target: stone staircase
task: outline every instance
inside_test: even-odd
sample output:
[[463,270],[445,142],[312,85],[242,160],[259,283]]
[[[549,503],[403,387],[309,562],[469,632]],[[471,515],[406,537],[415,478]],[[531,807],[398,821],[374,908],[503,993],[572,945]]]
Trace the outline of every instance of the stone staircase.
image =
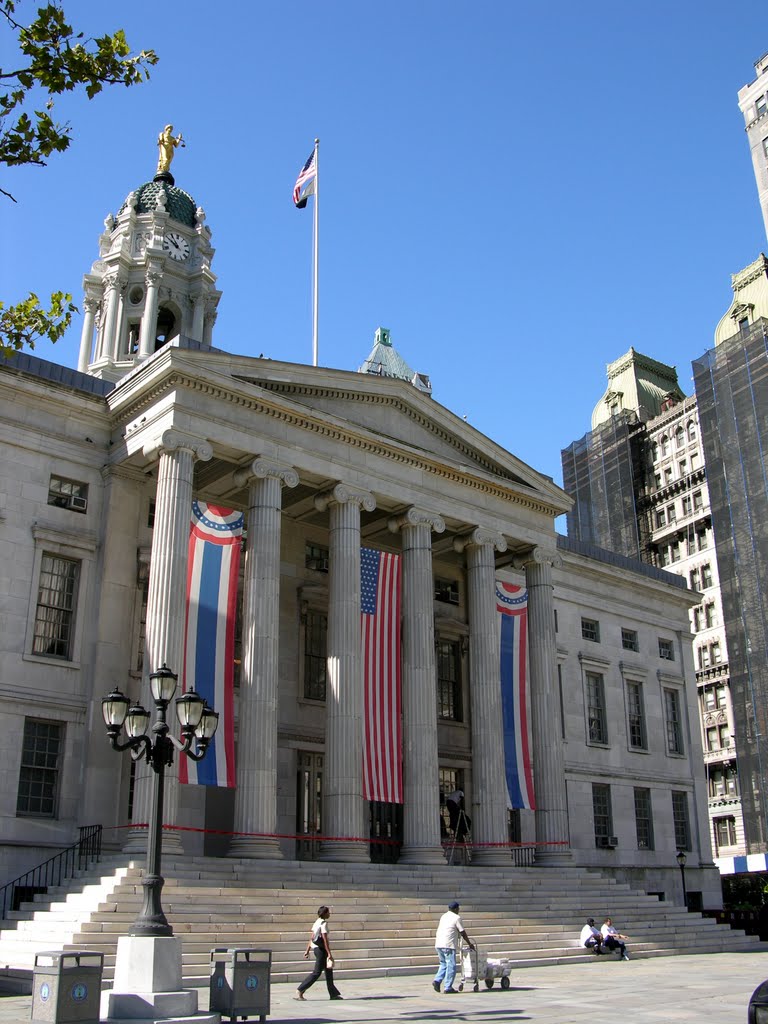
[[[628,944],[632,958],[697,953],[768,950],[768,945],[708,918],[633,890],[609,877],[581,869],[491,868],[349,864],[191,857],[165,857],[162,905],[176,935],[183,939],[183,975],[187,986],[208,986],[211,952],[215,946],[272,949],[272,981],[297,982],[309,969],[303,953],[316,909],[322,902],[332,907],[331,936],[340,976],[365,978],[431,972],[435,967],[434,935],[437,919],[452,899],[460,900],[463,922],[483,957],[510,957],[517,967],[542,966],[593,959],[578,943],[578,935],[586,916],[612,916],[620,930],[631,937]],[[137,915],[143,902],[142,867],[136,862],[113,858],[102,861],[92,872],[10,914],[0,935],[0,970],[9,979],[29,979],[36,952],[53,949],[91,949],[105,952],[105,984],[113,977],[117,941]]]

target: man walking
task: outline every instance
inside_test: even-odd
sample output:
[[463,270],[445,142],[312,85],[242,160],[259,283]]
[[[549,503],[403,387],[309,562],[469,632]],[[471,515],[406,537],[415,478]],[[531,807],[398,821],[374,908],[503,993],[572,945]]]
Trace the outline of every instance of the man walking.
[[475,947],[464,928],[458,912],[460,908],[459,903],[455,901],[449,904],[448,911],[441,916],[438,924],[435,941],[435,946],[439,961],[439,967],[432,984],[435,991],[439,993],[444,980],[444,994],[453,994],[458,990],[452,987],[456,971],[456,964],[457,942],[460,936],[472,951]]

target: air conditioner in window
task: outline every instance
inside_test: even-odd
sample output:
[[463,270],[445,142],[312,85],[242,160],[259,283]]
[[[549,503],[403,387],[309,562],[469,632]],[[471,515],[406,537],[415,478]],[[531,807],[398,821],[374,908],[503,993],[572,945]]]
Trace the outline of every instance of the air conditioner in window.
[[86,511],[88,502],[86,497],[77,495],[70,495],[68,502],[68,507],[73,510],[84,512]]
[[614,836],[600,836],[598,839],[598,845],[602,848],[613,849],[618,846],[618,837]]
[[307,560],[307,567],[313,570],[323,572],[328,572],[329,567],[328,562],[328,558],[316,558]]

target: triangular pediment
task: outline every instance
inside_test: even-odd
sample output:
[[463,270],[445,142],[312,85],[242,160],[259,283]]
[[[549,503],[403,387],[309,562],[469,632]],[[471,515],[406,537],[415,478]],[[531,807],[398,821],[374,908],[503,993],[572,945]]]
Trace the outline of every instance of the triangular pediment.
[[[118,385],[118,391],[133,390],[136,400],[153,377],[152,390],[155,395],[160,377],[183,370],[204,384],[207,394],[250,393],[253,401],[270,405],[270,416],[287,415],[294,422],[305,417],[310,430],[313,423],[333,428],[334,437],[358,447],[372,446],[404,463],[436,465],[455,479],[465,476],[514,492],[557,515],[569,509],[571,502],[559,487],[430,397],[404,381],[354,372],[228,354],[217,350],[201,350],[173,344],[164,349]],[[134,415],[139,406],[128,400]]]

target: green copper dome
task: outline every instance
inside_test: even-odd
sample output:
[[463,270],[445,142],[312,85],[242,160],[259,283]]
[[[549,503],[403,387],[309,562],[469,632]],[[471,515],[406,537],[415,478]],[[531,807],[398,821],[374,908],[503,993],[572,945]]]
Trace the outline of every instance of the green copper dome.
[[[136,201],[136,212],[140,214],[152,212],[156,209],[158,196],[161,192],[165,192],[166,202],[165,207],[169,215],[175,220],[190,227],[194,227],[196,223],[196,213],[197,205],[190,195],[175,185],[172,177],[169,173],[157,174],[153,180],[142,185],[135,191]],[[120,214],[126,209],[127,199],[121,208]]]

